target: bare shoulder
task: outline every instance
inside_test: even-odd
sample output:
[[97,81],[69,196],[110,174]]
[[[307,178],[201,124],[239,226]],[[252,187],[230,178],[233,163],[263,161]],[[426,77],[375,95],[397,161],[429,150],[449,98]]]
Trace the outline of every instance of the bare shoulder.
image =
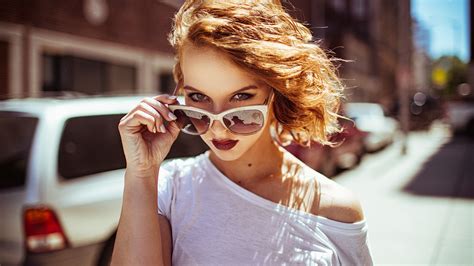
[[364,220],[364,217],[362,207],[359,198],[353,192],[331,180],[326,186],[326,191],[324,191],[325,186],[322,186],[321,194],[320,211],[320,215],[330,219],[342,222],[349,223],[353,223]]
[[320,197],[315,197],[319,202],[317,210],[313,214],[325,217],[332,220],[347,223],[353,223],[364,220],[364,217],[362,207],[359,198],[355,193],[334,181],[324,176],[320,175],[319,177],[313,176],[313,178],[318,180],[318,183],[321,187],[321,193]]
[[315,215],[322,216],[332,220],[347,223],[353,223],[364,220],[363,210],[359,199],[355,193],[334,181],[319,173],[299,160],[295,156],[290,156],[293,160],[303,167],[305,175],[305,180],[308,180],[308,185],[313,186],[317,179],[317,185],[322,187],[320,188],[321,194],[322,195],[318,196],[318,189],[314,190],[311,201],[312,203],[308,211]]

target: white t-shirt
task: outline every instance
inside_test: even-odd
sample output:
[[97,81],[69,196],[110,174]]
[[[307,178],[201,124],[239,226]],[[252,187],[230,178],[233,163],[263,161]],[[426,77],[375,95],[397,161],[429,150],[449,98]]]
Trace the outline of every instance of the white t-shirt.
[[[166,216],[171,224],[173,249],[172,258],[173,265],[279,265],[283,264],[296,265],[373,265],[367,241],[367,225],[365,220],[351,224],[340,222],[287,207],[273,202],[257,195],[237,185],[221,173],[209,159],[209,151],[195,157],[171,160],[163,164],[160,168],[158,186],[158,213]],[[313,171],[320,178],[324,178],[318,173]]]

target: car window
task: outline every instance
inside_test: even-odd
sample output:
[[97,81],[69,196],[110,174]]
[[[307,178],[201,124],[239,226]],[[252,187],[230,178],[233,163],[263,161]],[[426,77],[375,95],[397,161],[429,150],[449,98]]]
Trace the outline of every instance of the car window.
[[60,175],[65,179],[73,179],[102,172],[124,168],[126,165],[121,143],[118,127],[119,121],[126,114],[116,114],[114,115],[103,115],[79,117],[71,118],[66,121],[64,130],[61,138],[58,159],[58,170]]
[[[107,115],[71,118],[66,122],[64,131],[61,139],[59,151],[58,166],[59,175],[66,179],[73,179],[101,172],[118,169],[126,167],[125,156],[124,158],[119,132],[117,127],[120,120],[125,114],[118,115]],[[194,156],[203,152],[209,148],[206,145],[199,136],[193,136],[181,133],[171,148],[166,159]]]
[[38,118],[30,116],[24,113],[16,112],[11,112],[1,111],[0,116],[0,189],[6,189],[18,187],[22,187],[25,183],[29,156],[36,127],[38,122]]

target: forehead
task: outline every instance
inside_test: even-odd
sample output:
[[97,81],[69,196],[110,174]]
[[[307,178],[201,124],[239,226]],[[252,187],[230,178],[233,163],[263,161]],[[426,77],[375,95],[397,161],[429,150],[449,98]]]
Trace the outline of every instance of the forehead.
[[210,96],[213,95],[228,94],[249,85],[256,85],[261,87],[262,83],[243,69],[237,65],[224,53],[212,48],[204,47],[199,47],[188,44],[183,47],[183,51],[181,57],[181,65],[184,81],[184,85],[193,87],[205,93]]

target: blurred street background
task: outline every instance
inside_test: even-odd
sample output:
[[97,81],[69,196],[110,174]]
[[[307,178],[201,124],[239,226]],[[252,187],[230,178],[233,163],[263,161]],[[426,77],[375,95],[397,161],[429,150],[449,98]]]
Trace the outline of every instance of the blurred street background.
[[[172,18],[183,0],[0,0],[0,214],[0,265],[108,265],[120,211],[125,162],[117,129],[118,122],[142,97],[172,92],[175,86],[172,71],[174,63],[173,52],[166,38],[171,29]],[[354,121],[341,120],[344,131],[330,137],[343,143],[334,149],[314,142],[310,149],[291,144],[286,148],[310,166],[351,189],[360,197],[369,226],[369,241],[376,265],[474,265],[474,87],[473,0],[290,0],[282,2],[293,16],[306,23],[318,43],[334,57],[344,61],[337,61],[339,74],[347,87],[340,113]],[[193,156],[207,149],[200,139],[181,134],[167,158]]]
[[369,226],[369,240],[376,265],[473,265],[474,221],[474,181],[473,177],[474,163],[474,141],[464,136],[452,136],[447,128],[441,124],[435,124],[427,131],[411,132],[408,137],[409,153],[400,157],[401,142],[397,141],[390,147],[375,155],[366,156],[357,168],[344,172],[335,178],[338,182],[356,191],[361,199]]

